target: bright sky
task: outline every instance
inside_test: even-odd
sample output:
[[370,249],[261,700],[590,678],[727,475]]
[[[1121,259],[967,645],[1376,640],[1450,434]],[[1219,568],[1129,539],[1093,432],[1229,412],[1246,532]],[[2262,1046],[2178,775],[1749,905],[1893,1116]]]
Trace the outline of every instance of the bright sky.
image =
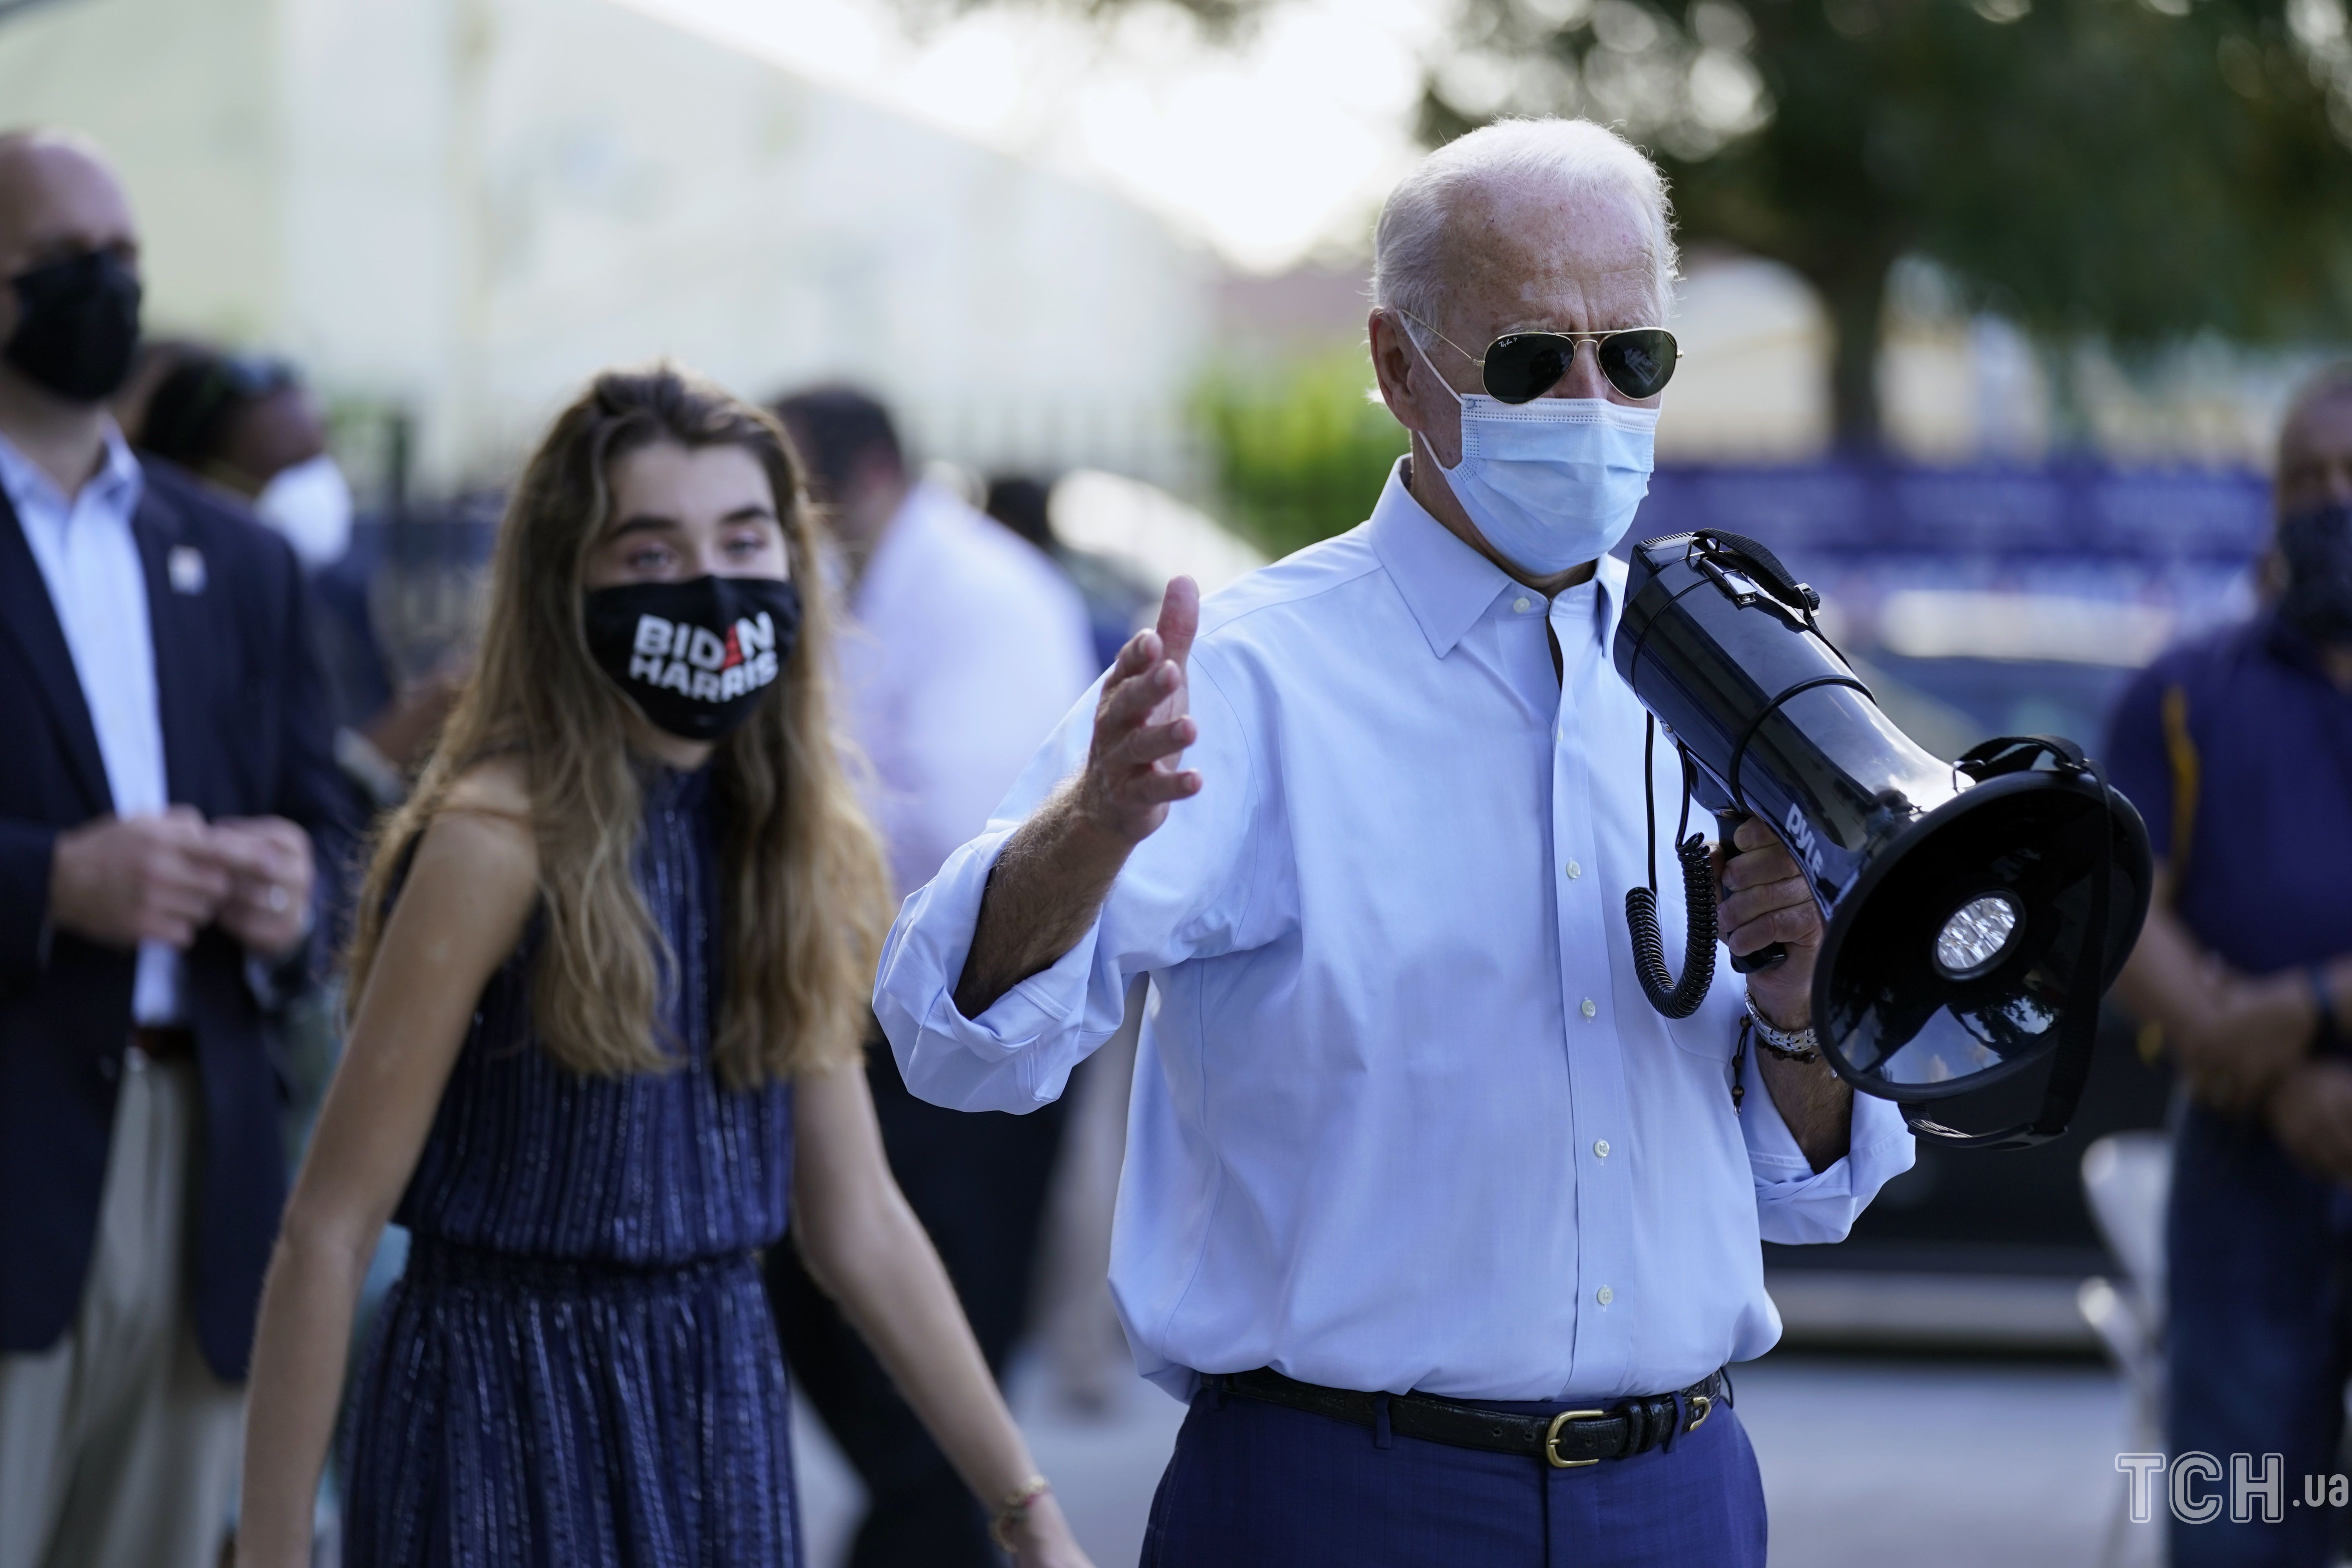
[[1360,247],[1381,197],[1412,155],[1412,125],[1425,56],[1454,8],[1454,0],[1279,0],[1266,18],[1226,45],[1203,40],[1186,17],[1146,5],[1112,26],[1092,25],[1026,0],[1010,0],[910,37],[892,0],[623,0],[818,80],[1003,149],[1102,183],[1160,212],[1244,268],[1276,271],[1330,242]]

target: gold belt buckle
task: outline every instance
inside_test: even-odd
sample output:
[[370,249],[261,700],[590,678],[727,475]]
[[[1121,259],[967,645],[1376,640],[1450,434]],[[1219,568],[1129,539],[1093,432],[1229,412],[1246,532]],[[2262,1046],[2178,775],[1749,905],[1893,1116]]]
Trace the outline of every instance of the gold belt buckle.
[[1690,1403],[1697,1411],[1683,1429],[1685,1433],[1694,1431],[1705,1422],[1711,1414],[1713,1401],[1710,1395],[1700,1394],[1692,1396]]
[[1553,1418],[1548,1429],[1544,1447],[1545,1458],[1552,1468],[1580,1468],[1600,1463],[1599,1459],[1570,1460],[1560,1458],[1557,1445],[1562,1426],[1572,1420],[1606,1417],[1606,1411],[1594,1409],[1561,1412]]

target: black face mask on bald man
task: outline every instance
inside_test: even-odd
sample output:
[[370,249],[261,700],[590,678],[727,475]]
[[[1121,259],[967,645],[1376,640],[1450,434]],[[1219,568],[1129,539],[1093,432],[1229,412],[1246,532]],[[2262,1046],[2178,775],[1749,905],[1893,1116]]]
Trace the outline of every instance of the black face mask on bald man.
[[2326,503],[2284,515],[2278,523],[2278,548],[2286,568],[2286,585],[2278,608],[2282,617],[2312,642],[2324,647],[2352,646],[2352,510],[2338,503]]
[[83,404],[100,403],[119,390],[128,376],[139,334],[142,285],[130,265],[110,251],[89,251],[33,268],[9,280],[16,300],[19,321],[0,353],[15,369],[62,399]]
[[657,728],[688,741],[716,742],[744,723],[769,691],[795,649],[803,605],[795,584],[782,579],[708,575],[681,582],[625,584],[590,591],[583,598],[583,628],[590,652],[601,668]]

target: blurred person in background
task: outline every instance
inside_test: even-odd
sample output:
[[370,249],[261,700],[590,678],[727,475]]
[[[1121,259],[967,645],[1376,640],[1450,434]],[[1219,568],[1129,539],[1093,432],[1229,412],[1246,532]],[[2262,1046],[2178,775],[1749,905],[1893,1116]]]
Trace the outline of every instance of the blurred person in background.
[[[350,543],[352,518],[352,491],[328,449],[324,415],[292,366],[280,360],[235,355],[191,340],[158,340],[143,344],[128,383],[113,405],[131,445],[142,457],[173,464],[243,505],[289,542],[311,582],[310,626],[323,640],[333,614],[316,579],[341,560]],[[339,989],[330,984],[289,1005],[283,1023],[279,1065],[287,1082],[289,1143],[297,1148],[323,1093],[336,1053]],[[322,906],[339,916],[346,910],[346,867],[326,866]],[[353,815],[362,820],[377,803],[356,777]],[[348,773],[352,733],[338,727],[335,753]],[[333,709],[333,662],[322,658]],[[329,931],[341,930],[344,921],[330,919]]]
[[[454,699],[461,669],[415,684],[354,714],[351,689],[381,668],[362,581],[356,595],[334,576],[352,543],[353,501],[351,487],[331,450],[325,412],[295,367],[282,359],[235,354],[193,340],[168,340],[147,344],[116,407],[135,448],[147,457],[169,462],[245,505],[291,545],[310,580],[310,613],[335,724],[334,754],[351,787],[351,814],[362,822],[397,803]],[[320,1105],[340,1049],[341,986],[332,982],[290,1005],[283,1020],[280,1066],[287,1082],[289,1161],[295,1157]],[[330,865],[321,900],[336,938],[348,931],[352,866]]]
[[375,846],[350,966],[356,1001],[350,1042],[274,1252],[257,1341],[237,1556],[244,1568],[308,1568],[318,1479],[332,1434],[362,1279],[387,1220],[410,1230],[409,1263],[352,1381],[343,1559],[347,1568],[692,1568],[800,1563],[787,1383],[756,1259],[786,1236],[891,1367],[1024,1568],[1086,1568],[983,1363],[934,1253],[889,1179],[865,1083],[866,987],[887,906],[883,857],[842,772],[830,718],[827,613],[800,473],[772,418],[667,367],[602,374],[554,423],[517,485],[497,551],[479,667],[416,791]]
[[[776,409],[806,463],[845,569],[849,620],[839,647],[847,731],[871,763],[873,812],[882,832],[896,899],[929,881],[949,852],[982,827],[1036,745],[1062,718],[1096,672],[1086,607],[1049,560],[950,493],[913,476],[887,410],[864,392],[833,385],[785,396]],[[1059,1142],[1059,1115],[963,1117],[913,1099],[879,1039],[869,1052],[868,1078],[892,1171],[944,1261],[991,1368],[1001,1374],[1026,1319],[1042,1211]],[[770,1288],[787,1355],[808,1397],[864,1481],[870,1503],[850,1558],[856,1568],[979,1568],[994,1562],[983,1514],[883,1372],[790,1249],[770,1252]]]
[[138,233],[119,183],[92,148],[60,132],[0,134],[0,1568],[190,1568],[215,1561],[235,1477],[241,1402],[261,1277],[286,1190],[268,1015],[309,980],[316,865],[341,833],[341,805],[297,558],[284,542],[171,466],[135,457],[108,410],[132,362],[142,295]]
[[1119,1026],[1133,980],[1150,974],[1111,1279],[1141,1370],[1191,1405],[1151,1510],[1147,1566],[1764,1563],[1761,1479],[1721,1369],[1775,1342],[1759,1241],[1833,1242],[1913,1152],[1895,1105],[1854,1097],[1821,1058],[1808,1008],[1820,914],[1790,853],[1761,822],[1744,823],[1719,859],[1721,930],[1735,954],[1784,942],[1789,957],[1671,1021],[1645,1000],[1621,910],[1643,876],[1645,783],[1670,803],[1682,784],[1671,751],[1644,768],[1644,711],[1608,661],[1626,569],[1609,555],[1647,490],[1655,416],[1674,351],[1656,335],[1676,266],[1663,176],[1638,150],[1597,124],[1552,119],[1490,125],[1431,153],[1391,192],[1377,226],[1370,346],[1384,401],[1413,439],[1366,524],[1246,577],[1203,607],[1187,578],[1024,772],[996,819],[905,904],[885,951],[875,1005],[915,1091],[969,1110],[1034,1109]]
[[313,611],[340,721],[335,751],[366,813],[397,805],[454,700],[466,671],[460,660],[409,683],[394,683],[376,639],[366,589],[366,561],[355,575],[337,573],[352,544],[355,508],[350,484],[329,447],[325,414],[296,368],[283,360],[232,354],[200,343],[175,341],[153,346],[153,364],[142,366],[130,427],[134,447],[185,469],[242,500],[293,546],[314,582]]
[[350,486],[329,449],[324,414],[293,366],[281,360],[236,355],[184,342],[163,348],[171,362],[151,383],[131,431],[132,443],[142,451],[173,463],[238,497],[292,545],[307,572],[317,574],[341,559],[351,542],[353,506]]
[[[2336,1471],[2352,1354],[2352,364],[2325,372],[2293,400],[2278,440],[2275,542],[2265,563],[2265,606],[2252,619],[2169,651],[2135,679],[2120,701],[2107,751],[2113,782],[2141,806],[2158,860],[2158,897],[2116,993],[2127,1008],[2159,1028],[2188,1085],[2176,1138],[2168,1234],[2169,1451],[2213,1454],[2227,1474],[2231,1455],[2284,1454],[2286,1500],[2300,1500],[2303,1476]],[[2173,1523],[2171,1558],[2178,1566],[2333,1563],[2332,1510],[2286,1506],[2283,1521]]]
[[1043,552],[1068,576],[1087,606],[1097,671],[1108,667],[1135,631],[1140,628],[1154,596],[1151,589],[1106,556],[1069,545],[1057,534],[1051,521],[1051,485],[1023,475],[1000,475],[988,480],[982,510]]

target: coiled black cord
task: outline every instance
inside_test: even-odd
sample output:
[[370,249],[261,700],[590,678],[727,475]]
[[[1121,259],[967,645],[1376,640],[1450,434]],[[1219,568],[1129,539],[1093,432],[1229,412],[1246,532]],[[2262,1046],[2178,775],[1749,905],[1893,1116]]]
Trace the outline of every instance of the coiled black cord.
[[1667,1018],[1685,1018],[1697,1010],[1708,993],[1714,974],[1717,921],[1709,852],[1705,838],[1695,833],[1675,851],[1683,869],[1688,921],[1685,969],[1678,983],[1666,968],[1654,891],[1645,887],[1630,889],[1626,898],[1626,915],[1637,978],[1653,1006]]
[[1678,983],[1666,966],[1657,911],[1653,753],[1656,721],[1652,716],[1645,737],[1644,763],[1650,885],[1631,889],[1626,896],[1626,919],[1638,980],[1653,1007],[1668,1018],[1685,1018],[1697,1010],[1709,992],[1715,970],[1717,921],[1712,864],[1703,836],[1678,837],[1687,823],[1693,765],[1686,752],[1683,752],[1684,799],[1675,855],[1682,867],[1687,919],[1684,972]]

